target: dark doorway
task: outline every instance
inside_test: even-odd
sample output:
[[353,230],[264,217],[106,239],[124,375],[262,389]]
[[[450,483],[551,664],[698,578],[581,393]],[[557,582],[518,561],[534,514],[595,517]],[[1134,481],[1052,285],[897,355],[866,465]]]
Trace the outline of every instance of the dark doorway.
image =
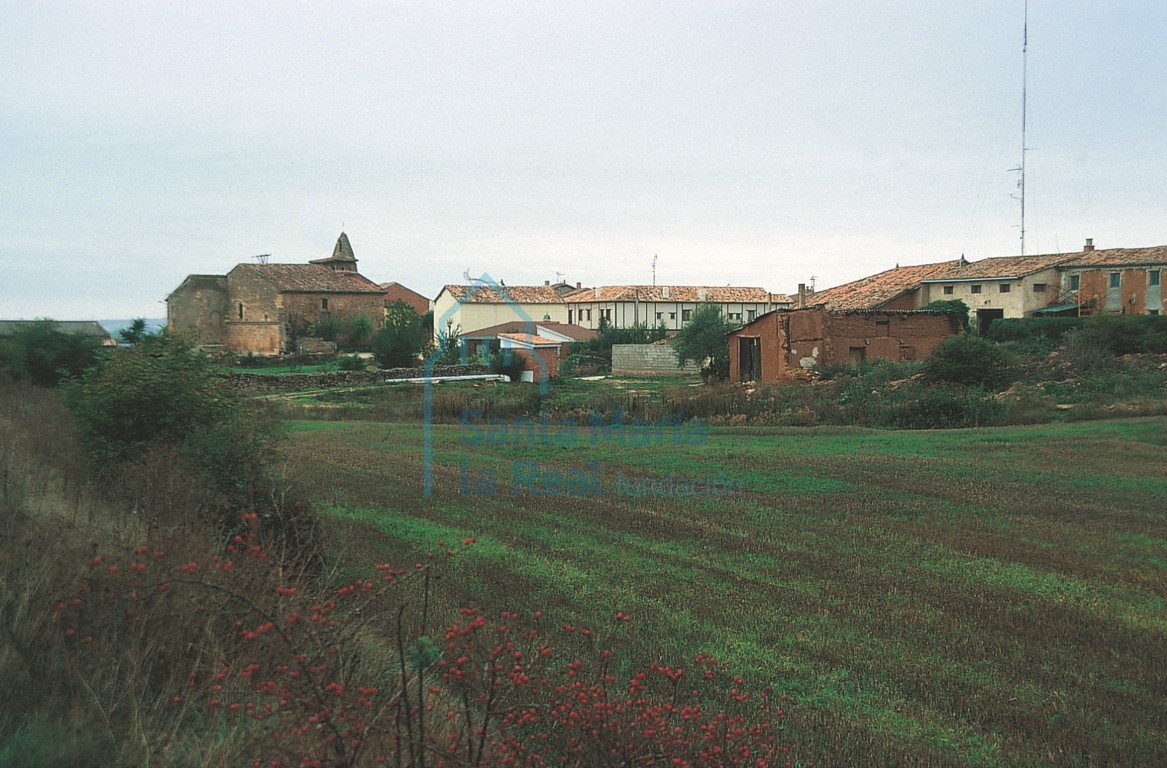
[[866,347],[849,347],[849,365],[856,368],[865,362]]
[[977,309],[978,334],[985,337],[991,324],[994,320],[1003,318],[1004,314],[1004,309]]
[[760,337],[739,337],[739,364],[740,382],[761,380]]

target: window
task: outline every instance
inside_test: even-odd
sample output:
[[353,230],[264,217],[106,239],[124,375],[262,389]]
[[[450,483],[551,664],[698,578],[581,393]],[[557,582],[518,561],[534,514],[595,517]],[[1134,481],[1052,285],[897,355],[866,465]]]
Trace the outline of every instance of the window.
[[756,318],[756,310],[750,309],[752,310],[747,310],[747,320],[751,322]]
[[240,302],[238,305],[238,319],[243,321],[244,317],[244,305]]
[[682,309],[682,322],[688,322],[691,318],[692,310],[690,309]]
[[321,298],[321,309],[326,312],[329,308],[328,302],[328,298]]
[[886,337],[890,336],[890,320],[886,319],[879,320],[876,320],[876,335],[882,337]]
[[976,285],[972,285],[970,289],[972,294],[981,294],[981,285],[977,284]]
[[738,313],[728,313],[728,320],[734,320],[740,321],[742,316],[740,312]]
[[1153,310],[1148,310],[1148,315],[1156,315],[1156,316],[1160,314],[1160,311],[1156,309],[1151,309]]
[[1011,289],[1011,285],[1006,283],[999,284],[999,293],[1009,293]]
[[1109,276],[1109,288],[1119,288],[1121,284],[1121,272],[1111,272]]
[[1160,270],[1152,270],[1148,272],[1148,286],[1156,286],[1160,285]]
[[675,321],[676,317],[676,312],[670,312],[669,315],[669,319]]
[[572,309],[568,309],[567,314],[567,322],[568,324],[572,324],[573,318],[573,311]]
[[954,286],[950,285],[944,285],[943,288],[943,295],[953,295],[954,291]]
[[612,311],[610,308],[602,310],[603,317],[609,321],[611,321]]
[[656,312],[655,315],[656,320],[658,323],[662,320],[663,316],[664,315],[660,312]]
[[1046,290],[1046,284],[1042,283],[1034,283],[1033,286],[1033,292],[1039,294],[1044,294]]
[[1069,284],[1069,290],[1074,291],[1079,290],[1080,286],[1080,274],[1074,274],[1070,275]]
[[586,319],[589,323],[592,319],[592,310],[587,308],[586,313]]

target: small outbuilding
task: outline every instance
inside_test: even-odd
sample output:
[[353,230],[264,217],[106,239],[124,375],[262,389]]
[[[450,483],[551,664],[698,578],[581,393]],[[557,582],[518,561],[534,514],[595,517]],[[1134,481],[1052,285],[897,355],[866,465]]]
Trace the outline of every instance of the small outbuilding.
[[763,315],[728,335],[731,383],[754,381],[774,383],[809,377],[815,369],[826,365],[841,364],[857,365],[865,361],[878,359],[913,360],[926,358],[940,341],[954,331],[953,324],[947,313],[926,311],[850,310],[829,310],[823,307],[813,307],[805,309],[776,310]]

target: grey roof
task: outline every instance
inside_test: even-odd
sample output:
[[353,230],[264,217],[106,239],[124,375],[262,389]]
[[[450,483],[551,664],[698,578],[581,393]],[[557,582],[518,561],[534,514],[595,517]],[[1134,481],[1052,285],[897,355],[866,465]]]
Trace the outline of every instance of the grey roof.
[[[50,321],[55,331],[67,334],[75,334],[79,333],[89,336],[93,336],[101,338],[109,338],[109,333],[96,321]],[[0,320],[0,336],[11,336],[18,326],[44,321],[32,320]]]

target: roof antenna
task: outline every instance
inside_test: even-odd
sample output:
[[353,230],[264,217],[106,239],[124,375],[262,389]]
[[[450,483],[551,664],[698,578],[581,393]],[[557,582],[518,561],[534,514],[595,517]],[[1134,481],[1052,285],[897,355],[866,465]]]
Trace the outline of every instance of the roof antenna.
[[656,287],[656,266],[658,255],[654,254],[652,262],[652,285]]
[[252,257],[259,264],[267,264],[270,258],[270,254],[259,254]]

